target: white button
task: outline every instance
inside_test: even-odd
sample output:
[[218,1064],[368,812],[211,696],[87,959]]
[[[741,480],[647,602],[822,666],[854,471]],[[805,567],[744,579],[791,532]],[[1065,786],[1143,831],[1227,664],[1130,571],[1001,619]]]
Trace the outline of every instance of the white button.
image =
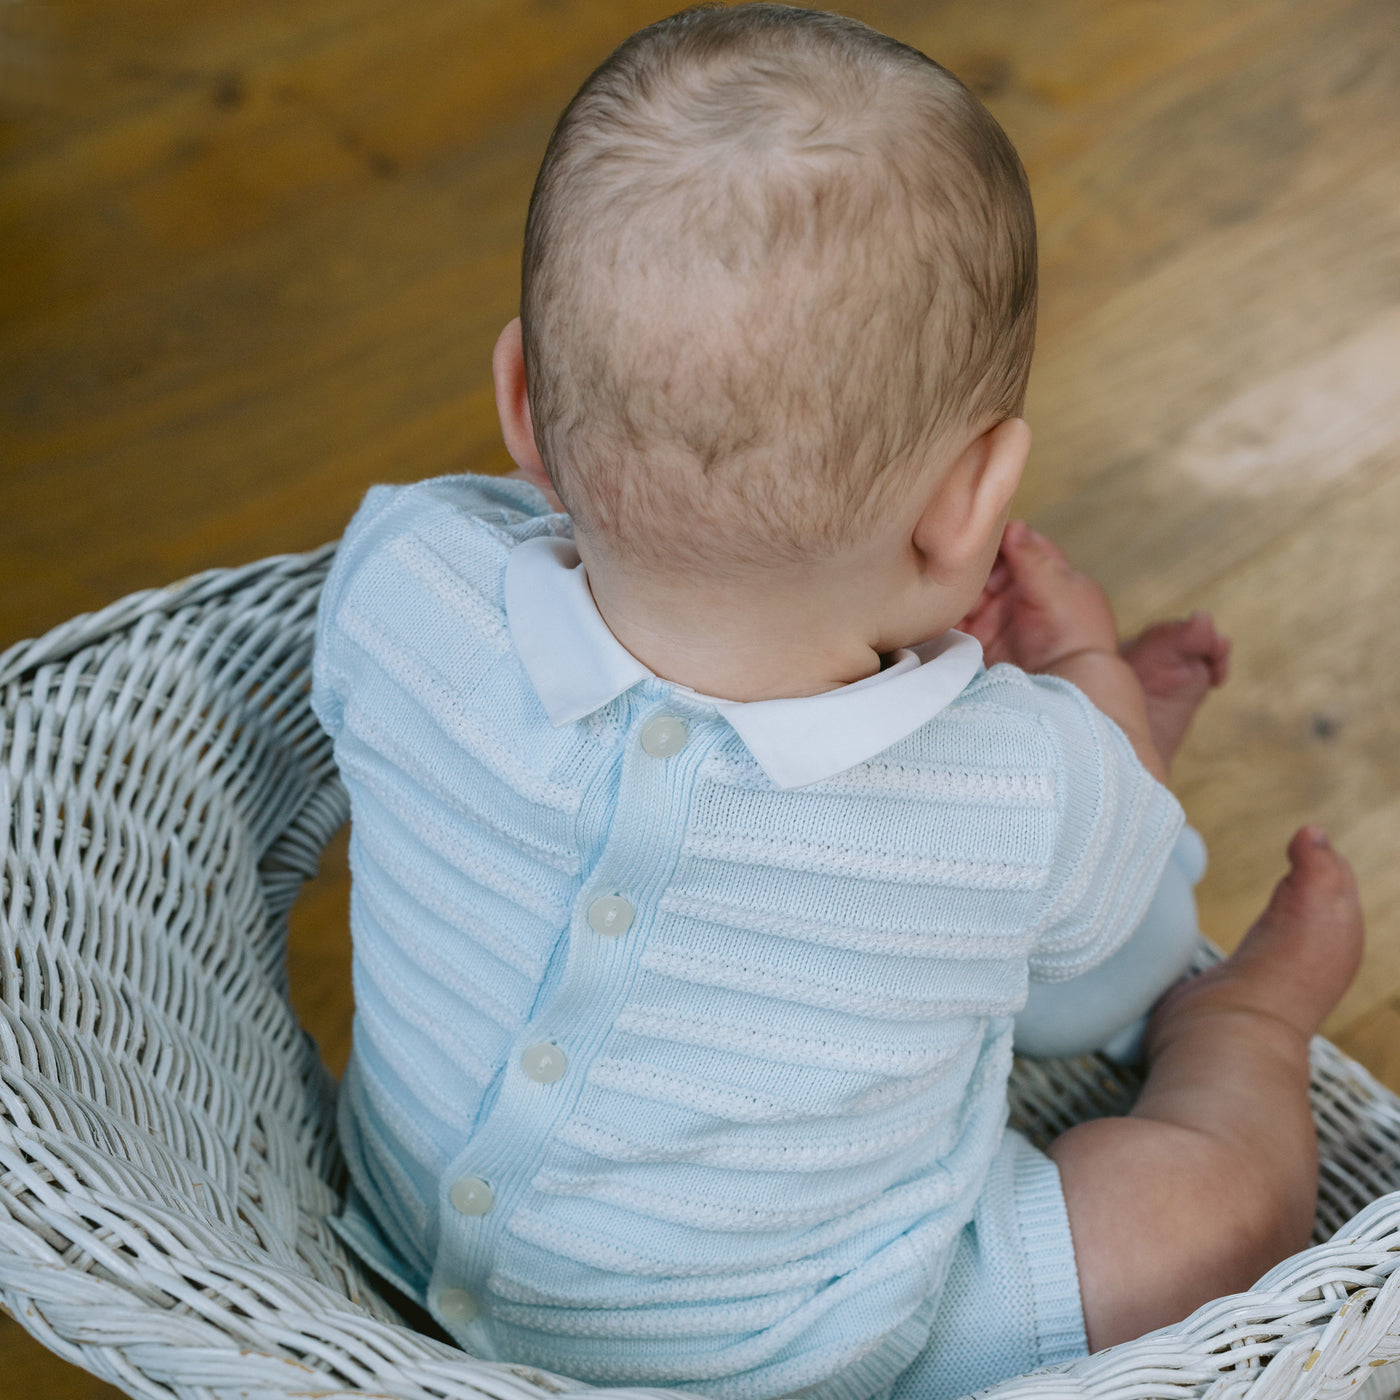
[[653,718],[644,725],[640,733],[640,743],[646,753],[653,757],[664,758],[679,752],[685,745],[688,739],[688,729],[685,723],[676,717],[661,715]]
[[451,1187],[450,1200],[453,1206],[464,1215],[473,1216],[481,1216],[486,1214],[493,1208],[495,1201],[494,1193],[488,1183],[477,1177],[468,1176],[460,1179]]
[[447,1321],[464,1325],[474,1320],[479,1315],[479,1305],[471,1294],[462,1289],[448,1288],[439,1295],[438,1304],[440,1313]]
[[618,896],[606,895],[596,899],[588,906],[587,919],[590,927],[600,935],[617,936],[624,934],[631,926],[635,913],[633,906],[626,900]]
[[527,1047],[522,1054],[521,1063],[527,1076],[538,1083],[552,1083],[563,1077],[567,1068],[567,1060],[563,1051],[553,1044],[541,1042]]

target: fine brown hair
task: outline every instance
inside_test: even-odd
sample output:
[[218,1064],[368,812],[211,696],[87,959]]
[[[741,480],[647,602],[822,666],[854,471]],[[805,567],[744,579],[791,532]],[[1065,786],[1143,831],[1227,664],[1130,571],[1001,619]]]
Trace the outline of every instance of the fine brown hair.
[[1035,227],[1026,177],[1012,145],[980,103],[955,77],[921,53],[852,19],[775,4],[695,7],[633,34],[587,79],[554,128],[530,204],[523,261],[522,316],[528,393],[537,445],[553,481],[580,528],[646,562],[704,567],[819,557],[843,547],[898,484],[900,468],[947,433],[989,425],[1020,412],[1033,348],[1036,296]]

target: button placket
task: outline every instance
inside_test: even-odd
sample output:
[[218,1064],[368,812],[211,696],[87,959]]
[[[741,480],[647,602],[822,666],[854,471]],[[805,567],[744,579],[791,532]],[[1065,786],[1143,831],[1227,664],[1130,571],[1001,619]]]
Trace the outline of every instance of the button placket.
[[526,1076],[538,1084],[552,1084],[564,1077],[568,1067],[568,1060],[563,1050],[551,1042],[538,1042],[527,1047],[521,1054],[520,1063]]
[[[449,1210],[433,1271],[434,1283],[453,1285],[450,1290],[469,1299],[472,1318],[480,1312],[476,1296],[457,1285],[478,1289],[489,1275],[497,1237],[538,1168],[536,1151],[520,1152],[521,1134],[544,1150],[552,1139],[553,1125],[568,1115],[584,1084],[587,1067],[600,1048],[632,982],[645,940],[636,937],[638,923],[663,892],[681,848],[688,804],[683,795],[720,733],[709,734],[664,709],[630,732],[617,791],[574,906],[565,975],[516,1040],[495,1103],[455,1159],[439,1198]],[[459,1326],[445,1302],[439,1301],[441,1316]]]
[[610,937],[617,937],[625,934],[632,924],[635,917],[635,909],[629,901],[619,895],[604,895],[593,900],[587,908],[587,922],[596,933]]
[[462,1215],[476,1217],[488,1214],[495,1205],[495,1195],[490,1185],[479,1177],[463,1176],[454,1183],[449,1193],[449,1199],[456,1210]]
[[461,1325],[469,1324],[479,1315],[480,1309],[476,1299],[466,1290],[458,1288],[445,1288],[438,1296],[438,1309],[444,1319],[450,1323]]
[[686,723],[675,715],[659,714],[647,721],[640,730],[639,741],[644,751],[653,758],[664,759],[678,753],[685,747],[689,737],[689,730]]

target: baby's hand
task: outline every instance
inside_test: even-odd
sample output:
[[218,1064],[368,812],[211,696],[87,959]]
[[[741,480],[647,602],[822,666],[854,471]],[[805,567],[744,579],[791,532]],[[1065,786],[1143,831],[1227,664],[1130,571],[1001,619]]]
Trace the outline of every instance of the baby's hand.
[[987,665],[1009,662],[1028,672],[1042,672],[1076,654],[1091,652],[1116,652],[1119,638],[1112,609],[1102,587],[1090,577],[1074,570],[1054,543],[1021,521],[1010,521],[1006,527],[997,560],[977,604],[958,627],[981,641]]
[[1072,569],[1058,548],[1019,520],[1006,526],[999,555],[978,604],[959,626],[979,639],[988,665],[1007,661],[1029,672],[1051,673],[1074,684],[1105,714],[1119,725],[1147,770],[1161,781],[1166,781],[1166,766],[1155,746],[1147,716],[1142,686],[1129,663],[1118,654],[1116,623],[1105,592],[1093,579]]

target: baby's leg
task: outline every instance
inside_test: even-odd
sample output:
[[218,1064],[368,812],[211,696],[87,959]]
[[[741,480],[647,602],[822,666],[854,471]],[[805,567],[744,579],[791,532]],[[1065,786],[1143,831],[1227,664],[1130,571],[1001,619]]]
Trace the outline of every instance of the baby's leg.
[[1308,1042],[1356,973],[1363,941],[1361,912],[1351,871],[1318,828],[1303,828],[1289,844],[1290,871],[1235,954],[1216,968],[1170,992],[1153,1016],[1145,1046],[1149,1070],[1141,1098],[1129,1117],[1082,1123],[1052,1143],[1049,1153],[1060,1168],[1079,1272],[1089,1344],[1094,1351],[1179,1320],[1211,1298],[1247,1289],[1265,1270],[1308,1243],[1315,1206],[1318,1153],[1308,1097]]

